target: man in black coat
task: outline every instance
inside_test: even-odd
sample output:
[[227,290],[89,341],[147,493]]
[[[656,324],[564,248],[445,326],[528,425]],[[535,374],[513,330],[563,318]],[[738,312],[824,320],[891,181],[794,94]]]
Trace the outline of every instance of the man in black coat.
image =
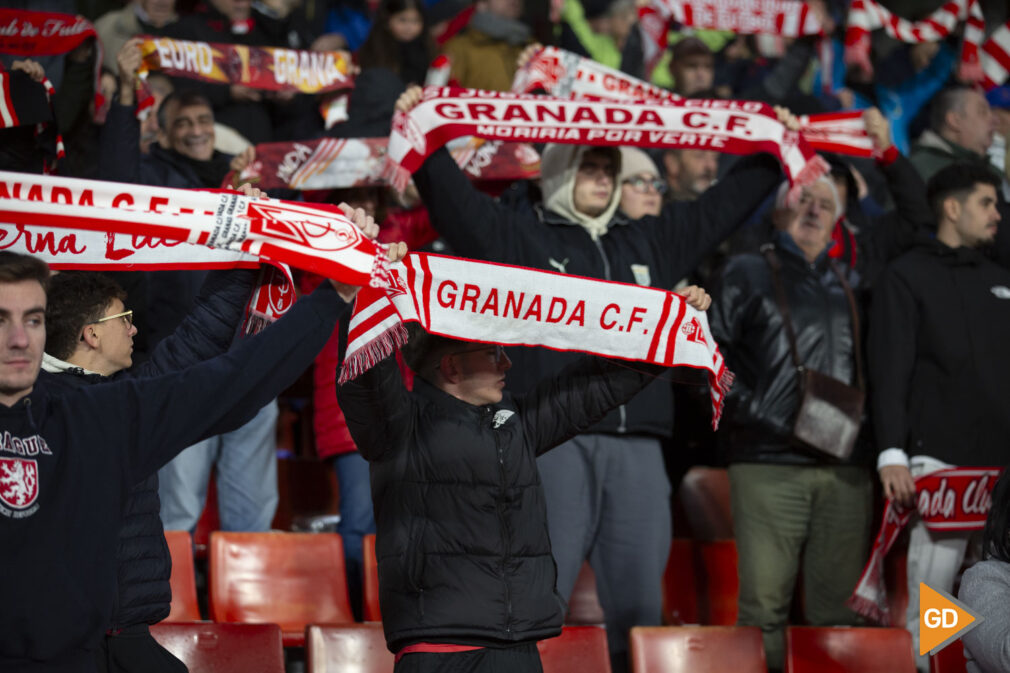
[[[397,655],[396,673],[462,670],[486,673],[534,673],[542,671],[536,641],[560,634],[565,604],[556,587],[556,574],[547,527],[546,503],[535,459],[598,421],[610,410],[630,399],[662,370],[660,366],[583,356],[555,375],[544,378],[527,394],[514,396],[504,391],[506,374],[512,363],[501,346],[468,342],[431,335],[417,328],[403,356],[416,375],[413,392],[407,390],[393,356],[337,389],[337,398],[359,451],[371,464],[371,482],[377,529],[376,549],[383,625],[389,649]],[[704,311],[711,299],[696,287],[687,297],[691,305]]]
[[[871,318],[868,354],[874,425],[879,454],[877,466],[886,497],[910,506],[916,497],[913,478],[949,466],[1003,466],[1010,455],[1010,397],[1006,394],[1010,368],[1010,272],[982,252],[995,241],[999,220],[999,179],[986,166],[975,163],[955,163],[938,171],[929,182],[928,194],[937,222],[936,238],[923,238],[919,245],[889,266],[875,289]],[[908,555],[909,603],[905,621],[918,650],[919,582],[940,590],[951,592],[969,542],[967,533],[932,533],[918,520],[911,530]],[[919,669],[928,670],[928,659],[920,657]]]
[[[431,155],[413,176],[434,226],[455,253],[465,257],[670,289],[752,214],[781,181],[779,164],[766,154],[744,157],[718,184],[692,203],[667,203],[659,216],[629,220],[618,214],[620,161],[618,148],[550,145],[543,151],[541,169],[542,205],[513,209],[477,191],[444,148]],[[633,625],[659,625],[662,621],[662,580],[672,540],[669,481],[664,467],[661,440],[672,436],[672,389],[669,381],[655,381],[631,402],[617,407],[597,424],[537,461],[546,494],[550,534],[558,569],[558,591],[567,601],[584,560],[588,559],[595,571],[598,593],[607,620],[608,642],[615,671],[627,667],[627,633]],[[572,354],[530,348],[512,349],[514,390],[527,391],[546,374],[556,373],[577,358]],[[420,89],[410,88],[398,100],[398,109],[408,110],[420,101]]]
[[[149,360],[131,369],[133,337],[137,330],[124,304],[127,295],[108,277],[95,273],[64,272],[51,279],[48,290],[46,353],[40,378],[54,390],[69,390],[113,380],[125,375],[149,377],[182,369],[227,351],[242,319],[257,273],[251,270],[211,271],[191,315],[153,351]],[[117,559],[117,594],[114,613],[98,656],[99,671],[185,671],[185,667],[150,636],[149,626],[169,616],[171,599],[171,562],[160,517],[157,473],[132,487],[125,505],[125,518],[119,532]]]

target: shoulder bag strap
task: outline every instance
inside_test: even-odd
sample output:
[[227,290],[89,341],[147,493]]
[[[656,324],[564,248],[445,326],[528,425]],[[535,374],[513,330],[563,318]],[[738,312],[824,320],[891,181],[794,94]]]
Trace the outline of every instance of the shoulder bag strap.
[[845,293],[849,307],[852,325],[853,351],[855,363],[857,388],[865,393],[865,387],[861,347],[861,335],[858,309],[852,289],[845,276],[834,260],[829,260],[831,268],[836,275]]

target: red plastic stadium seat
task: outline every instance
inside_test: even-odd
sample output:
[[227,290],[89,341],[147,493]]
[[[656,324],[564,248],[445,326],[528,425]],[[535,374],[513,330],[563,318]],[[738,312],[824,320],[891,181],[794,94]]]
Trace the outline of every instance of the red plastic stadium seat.
[[698,585],[696,569],[695,544],[692,539],[674,538],[663,579],[664,623],[671,625],[695,624],[700,623],[698,601]]
[[379,586],[374,534],[367,534],[363,540],[363,615],[364,621],[368,622],[372,621],[381,622],[381,611],[379,601]]
[[564,623],[574,625],[591,625],[602,624],[604,620],[603,608],[600,604],[596,587],[595,575],[588,562],[584,562],[575,583],[569,602],[569,612]]
[[718,540],[734,538],[728,471],[724,468],[692,467],[684,476],[677,490],[677,499],[683,513],[692,538],[698,540]]
[[203,622],[199,623],[158,624],[151,627],[151,633],[158,642],[187,665],[190,673],[247,673],[251,671],[259,673],[284,673],[284,660],[280,627],[274,624],[219,624]]
[[966,673],[966,663],[964,652],[963,644],[961,640],[955,640],[942,649],[934,656],[930,656],[930,673]]
[[201,620],[198,604],[193,555],[192,539],[188,531],[166,531],[165,536],[172,562],[172,567],[170,581],[172,595],[170,615],[163,621],[170,622],[192,622]]
[[320,626],[312,625],[307,628],[306,643],[307,673],[392,673],[394,665],[394,656],[387,648],[381,624],[357,624],[346,626]]
[[687,627],[633,627],[630,634],[630,653],[633,673],[766,673],[766,665],[760,628],[754,627],[719,626],[691,626]]
[[732,626],[736,623],[739,591],[736,544],[734,540],[696,541],[677,537],[673,542],[663,581],[664,619],[668,624],[694,624]]
[[538,642],[544,673],[610,673],[610,662],[605,629],[599,626],[566,626],[559,637]]
[[784,673],[916,673],[912,650],[911,635],[904,629],[896,628],[826,627],[787,627],[786,638],[786,659]]
[[345,624],[354,622],[347,593],[342,544],[339,534],[332,533],[248,533],[216,532],[211,535],[209,562],[209,606],[211,619],[218,622],[276,623],[281,626],[285,646],[303,646],[307,624]]

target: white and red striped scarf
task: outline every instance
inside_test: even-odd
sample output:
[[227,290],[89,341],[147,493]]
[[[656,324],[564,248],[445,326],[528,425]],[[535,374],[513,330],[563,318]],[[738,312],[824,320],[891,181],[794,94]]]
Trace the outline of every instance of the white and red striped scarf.
[[[44,174],[49,174],[55,172],[57,162],[65,157],[65,148],[62,136],[55,127],[56,121],[52,100],[55,93],[55,89],[48,77],[43,77],[41,84],[44,89],[52,121],[35,123],[34,131],[36,139],[44,133],[50,124],[54,125],[53,132],[53,139],[52,156],[43,161],[42,165]],[[10,81],[11,73],[0,69],[0,128],[13,128],[26,124],[25,120],[18,114],[18,103],[12,95]]]
[[983,84],[987,90],[1005,83],[1010,72],[1010,20],[994,32],[982,47],[981,61],[983,72]]
[[880,529],[864,571],[847,605],[856,612],[884,625],[902,625],[904,615],[891,615],[888,607],[884,571],[884,559],[913,514],[917,513],[930,531],[974,531],[983,529],[991,504],[991,492],[1003,468],[965,468],[945,468],[915,478],[916,494],[916,509],[900,510],[890,501],[886,504]]
[[898,17],[874,0],[852,0],[848,14],[845,38],[845,61],[850,64],[855,64],[872,73],[869,33],[882,27],[890,37],[908,43],[918,43],[945,39],[963,20],[965,24],[964,37],[958,77],[969,82],[982,79],[982,71],[979,59],[979,49],[984,37],[985,23],[980,1],[976,0],[950,0],[924,20],[914,22]]
[[349,380],[387,356],[405,340],[404,322],[417,322],[428,332],[465,340],[509,345],[540,346],[562,351],[581,351],[628,360],[702,369],[708,373],[713,409],[713,428],[717,426],[732,378],[710,331],[705,313],[690,307],[679,294],[655,288],[580,277],[527,268],[413,252],[400,263],[392,266],[395,286],[384,290],[363,289],[359,294],[349,328],[347,354],[340,381]]
[[390,179],[400,190],[428,156],[451,139],[467,135],[491,139],[587,145],[709,149],[735,154],[768,152],[779,160],[791,184],[795,187],[811,183],[826,172],[827,164],[796,132],[790,131],[778,121],[770,106],[757,102],[692,99],[675,106],[662,102],[608,102],[573,100],[446,87],[424,89],[423,101],[406,113],[398,112],[394,117],[388,153]]
[[30,57],[64,54],[73,50],[90,38],[94,38],[95,57],[94,76],[94,99],[95,121],[99,123],[104,120],[104,98],[101,93],[100,80],[102,58],[102,44],[93,25],[82,16],[49,12],[0,8],[0,52]]
[[805,3],[798,0],[652,0],[639,7],[639,24],[642,31],[644,56],[648,73],[652,71],[667,47],[667,38],[671,23],[676,23],[686,28],[730,31],[740,34],[771,34],[786,37],[821,34],[822,28],[816,16]]
[[[511,90],[515,93],[528,93],[541,90],[560,98],[623,101],[648,100],[663,101],[671,105],[682,105],[685,99],[673,93],[579,55],[554,47],[545,47],[539,51],[517,73]],[[865,130],[860,111],[799,116],[801,135],[815,150],[857,156],[873,156],[873,145]]]
[[324,204],[313,207],[281,201],[251,199],[236,192],[185,190],[25,174],[0,172],[0,249],[38,256],[56,269],[95,270],[125,270],[251,268],[266,260],[273,266],[263,271],[247,311],[246,331],[254,331],[283,314],[293,301],[294,292],[287,263],[353,284],[388,284],[388,266],[383,248],[361,236],[359,231],[340,211]]

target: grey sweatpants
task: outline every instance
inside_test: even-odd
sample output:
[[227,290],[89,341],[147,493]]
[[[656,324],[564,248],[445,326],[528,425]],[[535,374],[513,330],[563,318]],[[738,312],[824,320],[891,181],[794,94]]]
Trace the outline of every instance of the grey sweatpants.
[[662,580],[672,540],[670,500],[671,489],[664,465],[660,441],[652,437],[584,434],[557,447],[537,460],[545,492],[552,549],[558,568],[557,589],[569,601],[582,562],[588,559],[595,573],[600,602],[605,614],[608,642],[615,673],[627,668],[628,630],[635,625],[656,626],[662,623]]

